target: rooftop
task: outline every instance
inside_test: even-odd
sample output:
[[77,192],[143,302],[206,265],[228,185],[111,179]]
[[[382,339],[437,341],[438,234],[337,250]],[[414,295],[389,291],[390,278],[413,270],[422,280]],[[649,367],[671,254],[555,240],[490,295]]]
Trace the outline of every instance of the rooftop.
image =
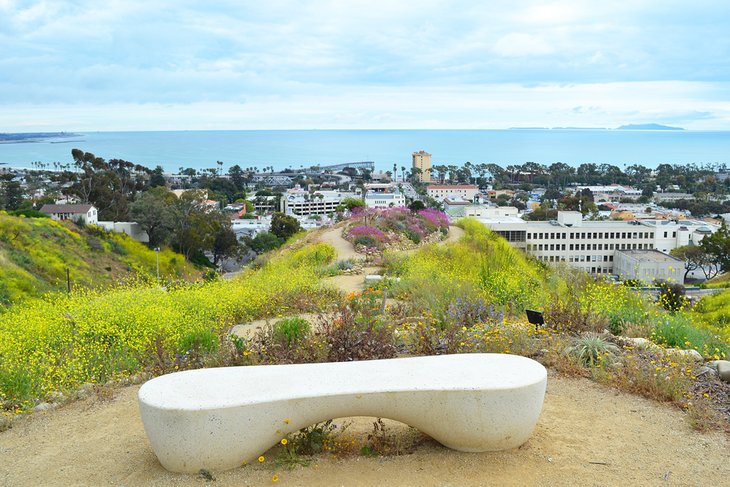
[[429,185],[427,189],[429,190],[434,189],[469,189],[478,190],[478,186],[474,185]]
[[44,213],[86,213],[94,206],[89,204],[44,204],[40,211]]
[[619,250],[616,252],[626,255],[635,259],[648,262],[661,263],[683,264],[683,261],[669,255],[656,250]]

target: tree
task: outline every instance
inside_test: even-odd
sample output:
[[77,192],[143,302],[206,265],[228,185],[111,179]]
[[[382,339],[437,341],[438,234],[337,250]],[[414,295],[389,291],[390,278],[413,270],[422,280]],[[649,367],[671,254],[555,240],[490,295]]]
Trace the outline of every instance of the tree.
[[726,272],[730,271],[730,232],[724,220],[719,230],[711,235],[707,236],[701,241],[700,246],[706,253],[714,264],[718,265],[722,272]]
[[158,247],[169,242],[174,228],[173,215],[173,205],[176,199],[174,193],[168,191],[166,187],[160,186],[151,189],[143,193],[131,206],[131,214],[133,218],[147,233],[149,237],[149,243],[151,247]]
[[415,213],[426,208],[426,206],[422,201],[418,200],[413,200],[408,206],[408,207],[410,211]]
[[163,173],[163,168],[158,165],[151,173],[149,182],[149,186],[152,188],[166,186],[166,180]]
[[15,180],[15,174],[5,174],[0,177],[0,208],[12,211],[20,208],[23,202],[23,190],[19,182]]
[[257,234],[254,238],[248,236],[242,238],[246,246],[258,254],[262,254],[280,247],[281,242],[277,236],[270,232],[262,232]]
[[236,235],[232,228],[230,219],[226,216],[219,212],[215,212],[212,223],[213,231],[213,241],[210,249],[213,256],[213,265],[217,267],[223,259],[237,256],[240,252],[241,248]]
[[237,164],[229,168],[228,173],[231,181],[234,185],[238,191],[244,190],[246,182],[244,172],[240,166]]
[[355,208],[366,206],[364,202],[361,198],[348,197],[343,199],[338,207],[341,206],[343,210],[345,209],[351,212]]
[[270,232],[279,238],[282,243],[295,234],[301,231],[300,225],[297,219],[279,212],[275,212],[272,217],[270,228]]
[[145,188],[151,172],[148,168],[119,159],[114,159],[107,161],[90,153],[73,148],[72,155],[77,172],[73,174],[74,183],[69,190],[70,194],[76,195],[84,203],[90,203],[98,208],[100,220],[125,221],[129,219],[129,204],[135,197],[136,193]]
[[690,272],[699,269],[703,270],[707,278],[709,272],[713,271],[705,271],[704,267],[707,266],[716,269],[716,268],[711,261],[710,258],[702,247],[693,245],[686,245],[671,250],[669,254],[684,261],[685,272],[684,277],[685,281]]
[[189,260],[194,256],[201,254],[205,250],[211,250],[214,238],[213,233],[214,229],[211,225],[213,211],[209,210],[203,205],[204,193],[197,190],[191,190],[185,192],[173,202],[172,207],[174,227],[172,243],[174,248]]

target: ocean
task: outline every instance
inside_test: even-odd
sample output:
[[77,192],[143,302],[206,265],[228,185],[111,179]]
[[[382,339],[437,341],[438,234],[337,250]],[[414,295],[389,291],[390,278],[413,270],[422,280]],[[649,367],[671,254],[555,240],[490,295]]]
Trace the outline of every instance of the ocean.
[[653,168],[662,163],[679,164],[730,163],[730,132],[579,129],[507,129],[503,130],[281,130],[245,131],[98,132],[81,133],[69,138],[49,139],[37,142],[0,144],[0,162],[15,167],[32,167],[31,162],[40,161],[53,167],[53,163],[67,164],[72,162],[71,149],[77,148],[107,159],[117,158],[151,167],[161,165],[167,172],[189,167],[200,169],[217,167],[217,161],[222,161],[225,169],[237,163],[244,168],[273,166],[275,170],[362,161],[374,161],[378,170],[392,170],[393,165],[410,167],[412,151],[424,150],[433,154],[432,164],[495,163],[504,166],[531,161],[548,165],[559,161],[576,167],[582,163],[613,164],[622,167],[637,163]]

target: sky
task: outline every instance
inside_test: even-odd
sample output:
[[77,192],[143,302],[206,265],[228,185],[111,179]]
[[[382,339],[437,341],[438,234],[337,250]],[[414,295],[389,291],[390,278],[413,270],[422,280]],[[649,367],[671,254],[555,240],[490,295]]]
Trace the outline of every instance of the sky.
[[695,130],[730,130],[730,2],[697,0],[472,1],[396,0],[262,1],[112,0],[42,1],[0,0],[0,132],[65,131],[264,129],[438,129],[532,127],[612,127],[632,123],[660,123]]

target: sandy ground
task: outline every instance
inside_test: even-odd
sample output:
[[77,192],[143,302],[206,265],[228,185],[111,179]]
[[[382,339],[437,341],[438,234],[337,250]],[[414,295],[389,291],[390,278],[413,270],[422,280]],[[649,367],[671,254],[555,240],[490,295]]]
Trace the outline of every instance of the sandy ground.
[[[251,465],[225,472],[213,472],[216,482],[207,482],[200,477],[169,473],[159,465],[146,438],[138,412],[136,397],[138,386],[118,389],[112,400],[89,399],[18,421],[13,428],[0,434],[0,486],[100,486],[199,486],[205,484],[222,486],[271,485],[273,473],[280,476],[279,485],[312,486],[387,486],[574,485],[718,485],[727,485],[730,478],[729,440],[722,433],[700,434],[689,429],[680,411],[644,399],[610,390],[584,379],[561,378],[551,375],[543,413],[531,439],[519,449],[490,453],[465,453],[449,450],[433,442],[424,443],[413,454],[396,457],[364,457],[334,458],[326,455],[315,458],[310,466],[297,468],[291,471],[272,468],[273,451],[264,464]],[[373,419],[358,418],[349,430],[363,445]],[[395,422],[391,429],[407,436],[409,430]]]

